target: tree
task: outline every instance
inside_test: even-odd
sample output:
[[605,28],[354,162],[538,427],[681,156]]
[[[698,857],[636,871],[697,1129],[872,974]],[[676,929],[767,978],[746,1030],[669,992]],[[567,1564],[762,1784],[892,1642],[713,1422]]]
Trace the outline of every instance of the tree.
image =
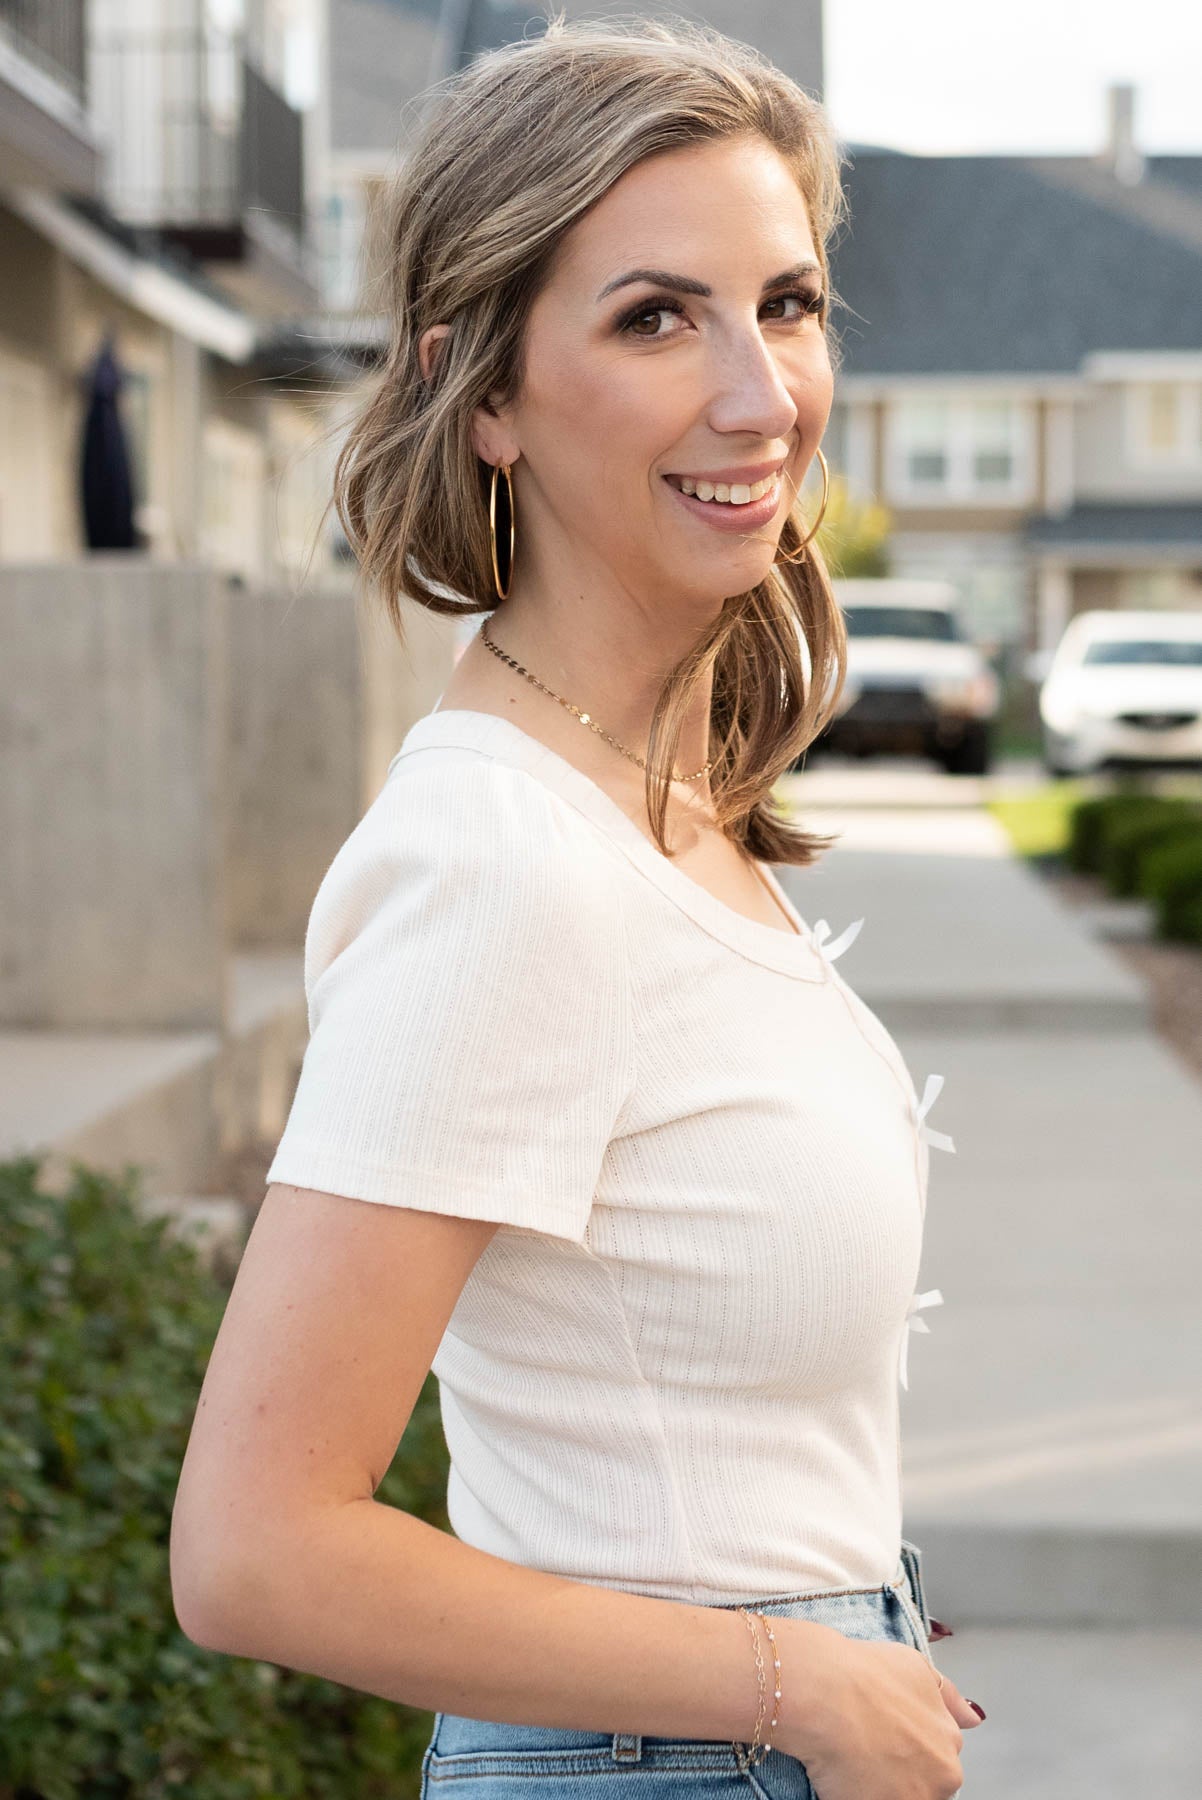
[[888,539],[893,516],[886,507],[874,501],[858,502],[852,499],[845,476],[832,473],[827,507],[817,538],[832,577],[884,577],[890,573]]

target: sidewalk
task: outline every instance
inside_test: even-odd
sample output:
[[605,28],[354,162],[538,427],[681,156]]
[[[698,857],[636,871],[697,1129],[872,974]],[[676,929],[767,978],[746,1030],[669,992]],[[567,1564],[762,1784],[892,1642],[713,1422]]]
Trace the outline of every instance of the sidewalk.
[[[1202,1612],[1202,1084],[1150,1030],[1142,985],[1017,858],[991,817],[975,806],[853,807],[841,782],[839,810],[825,804],[818,770],[793,782],[792,795],[810,825],[844,834],[814,869],[780,871],[790,894],[809,923],[826,916],[835,935],[860,915],[866,922],[838,969],[895,1034],[920,1092],[929,1071],[946,1076],[929,1122],[955,1139],[955,1156],[933,1147],[920,1288],[944,1293],[910,1341],[910,1390],[901,1393],[907,1533],[921,1545],[935,1614],[954,1621],[1196,1625]],[[873,798],[871,772],[860,777],[862,795]]]

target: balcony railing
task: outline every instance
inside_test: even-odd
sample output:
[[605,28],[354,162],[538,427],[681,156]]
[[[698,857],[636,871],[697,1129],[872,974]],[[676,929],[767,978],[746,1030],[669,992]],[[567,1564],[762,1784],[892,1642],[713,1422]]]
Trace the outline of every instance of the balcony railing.
[[107,139],[107,190],[112,208],[129,221],[188,233],[230,233],[242,227],[249,212],[264,214],[300,246],[305,233],[302,118],[264,76],[247,53],[242,33],[209,28],[131,33],[99,40],[93,48],[94,107]]
[[82,105],[85,97],[85,23],[84,0],[0,0],[0,40],[8,44],[30,63],[64,88]]

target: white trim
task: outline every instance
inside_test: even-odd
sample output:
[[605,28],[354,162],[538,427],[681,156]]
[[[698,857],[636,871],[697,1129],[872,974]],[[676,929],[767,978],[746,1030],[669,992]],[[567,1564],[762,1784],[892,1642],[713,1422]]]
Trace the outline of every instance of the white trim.
[[1202,351],[1115,351],[1091,353],[1083,359],[1082,373],[1091,379],[1102,381],[1157,380],[1202,380]]
[[31,188],[8,189],[5,200],[39,232],[103,284],[142,313],[233,363],[244,363],[254,354],[257,338],[256,326],[247,316],[204,295],[173,274],[125,250],[52,197]]
[[53,116],[94,150],[99,150],[99,140],[86,110],[82,108],[69,88],[55,80],[45,69],[22,54],[18,46],[4,35],[0,35],[0,74],[34,104]]
[[979,375],[960,371],[883,375],[837,373],[839,395],[849,400],[887,400],[895,396],[946,390],[950,393],[967,392],[982,396],[1003,395],[1018,399],[1033,400],[1050,395],[1068,398],[1089,397],[1095,390],[1092,382],[1077,374],[1050,373],[984,373]]

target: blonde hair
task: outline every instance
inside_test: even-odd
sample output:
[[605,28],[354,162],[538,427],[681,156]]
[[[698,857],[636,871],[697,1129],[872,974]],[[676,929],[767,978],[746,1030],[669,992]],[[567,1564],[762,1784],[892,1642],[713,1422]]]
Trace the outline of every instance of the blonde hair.
[[[429,107],[395,186],[385,242],[390,339],[380,378],[338,452],[333,502],[367,585],[378,589],[400,636],[402,594],[440,614],[477,614],[496,609],[488,518],[489,467],[477,456],[471,436],[472,413],[495,390],[507,401],[521,391],[527,318],[568,230],[625,172],[648,157],[690,145],[756,135],[774,147],[792,170],[806,204],[828,294],[827,242],[846,211],[835,137],[821,104],[752,48],[683,18],[568,22],[556,13],[541,36],[489,51],[427,92]],[[653,709],[647,753],[646,804],[655,839],[664,855],[669,779],[692,693],[712,668],[710,746],[713,813],[722,830],[759,859],[806,865],[834,840],[789,824],[771,790],[831,717],[845,678],[846,629],[823,562],[812,540],[798,565],[779,564],[753,589],[726,600],[714,622],[664,680]],[[422,334],[437,322],[450,324],[427,382],[417,359]],[[779,549],[795,552],[809,528],[798,507],[786,518]],[[821,317],[834,364],[828,304]]]

